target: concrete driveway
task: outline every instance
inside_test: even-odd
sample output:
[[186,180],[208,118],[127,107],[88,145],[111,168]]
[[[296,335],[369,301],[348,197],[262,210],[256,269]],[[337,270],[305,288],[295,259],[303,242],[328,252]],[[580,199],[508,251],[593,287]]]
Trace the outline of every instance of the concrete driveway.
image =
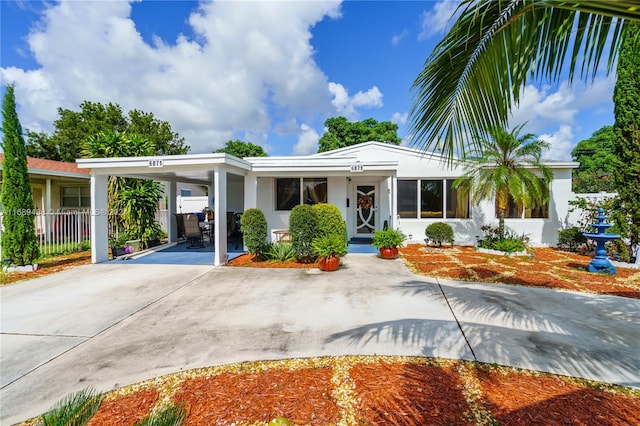
[[142,265],[123,262],[84,266],[53,275],[1,288],[1,355],[0,423],[7,424],[40,414],[65,394],[90,386],[105,391],[174,371],[242,361],[328,355],[361,354],[416,355],[484,361],[640,387],[640,300],[518,287],[453,282],[414,275],[398,260],[386,261],[369,254],[349,254],[338,273],[322,273],[316,270],[262,269],[184,265]]

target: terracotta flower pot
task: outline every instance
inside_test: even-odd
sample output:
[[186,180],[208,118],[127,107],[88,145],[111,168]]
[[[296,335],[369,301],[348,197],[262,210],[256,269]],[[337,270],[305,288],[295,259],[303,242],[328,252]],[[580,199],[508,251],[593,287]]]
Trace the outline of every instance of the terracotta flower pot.
[[318,263],[319,267],[322,271],[333,271],[337,270],[340,264],[340,258],[335,256],[331,256],[326,258],[321,259]]
[[381,257],[385,259],[393,259],[397,258],[398,254],[398,248],[396,247],[382,247],[379,249],[380,257]]

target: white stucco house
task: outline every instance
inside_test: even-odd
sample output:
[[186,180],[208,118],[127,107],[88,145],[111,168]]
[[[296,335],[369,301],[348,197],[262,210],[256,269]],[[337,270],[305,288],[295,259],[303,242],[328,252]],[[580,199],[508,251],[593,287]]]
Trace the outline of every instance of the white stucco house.
[[[414,241],[422,241],[426,225],[438,221],[448,222],[454,229],[457,244],[474,244],[483,224],[497,224],[494,203],[490,201],[471,207],[466,199],[460,199],[450,185],[464,172],[459,168],[450,168],[442,157],[409,148],[375,142],[369,142],[328,152],[306,156],[238,158],[225,154],[204,154],[124,158],[86,159],[76,160],[80,169],[91,169],[92,237],[92,262],[100,262],[108,260],[107,195],[107,179],[109,175],[136,177],[168,182],[169,214],[176,212],[176,183],[183,182],[208,186],[208,194],[214,194],[215,204],[211,206],[216,218],[226,217],[226,212],[239,212],[256,207],[264,211],[270,232],[287,229],[291,209],[297,204],[327,202],[339,207],[347,224],[348,237],[366,237],[387,223],[389,227],[399,228]],[[546,162],[555,175],[551,185],[551,199],[548,205],[536,210],[512,208],[505,225],[519,234],[527,234],[535,246],[551,246],[557,243],[557,231],[565,226],[569,208],[568,202],[573,196],[571,189],[571,171],[580,165],[574,162]],[[227,258],[226,221],[216,219],[214,265],[224,264]],[[176,223],[172,221],[168,231],[170,242],[176,241]]]

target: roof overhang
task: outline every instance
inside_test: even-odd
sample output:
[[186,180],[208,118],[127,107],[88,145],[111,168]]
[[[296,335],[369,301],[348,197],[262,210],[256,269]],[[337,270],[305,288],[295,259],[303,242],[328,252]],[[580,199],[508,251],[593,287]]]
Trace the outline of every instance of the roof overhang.
[[372,172],[392,172],[397,170],[398,166],[398,161],[358,161],[357,156],[326,157],[316,156],[302,156],[298,157],[258,157],[246,159],[252,164],[252,171],[257,174],[269,174],[269,175],[295,172],[299,174],[314,173],[336,174],[345,175],[360,173],[370,174]]
[[223,153],[203,154],[160,156],[105,158],[79,159],[75,161],[81,169],[91,169],[94,175],[110,175],[169,181],[183,182],[207,185],[212,182],[214,171],[222,167],[231,173],[243,175],[251,170],[251,164],[234,156]]
[[243,175],[250,171],[260,175],[307,175],[311,174],[338,175],[350,175],[390,174],[398,169],[398,161],[358,161],[357,156],[323,157],[304,156],[276,157],[254,157],[242,159],[223,153],[215,154],[197,154],[187,155],[81,159],[76,160],[79,168],[92,170],[94,175],[110,175],[201,184],[208,184],[212,182],[214,170],[218,167],[224,167],[228,172]]

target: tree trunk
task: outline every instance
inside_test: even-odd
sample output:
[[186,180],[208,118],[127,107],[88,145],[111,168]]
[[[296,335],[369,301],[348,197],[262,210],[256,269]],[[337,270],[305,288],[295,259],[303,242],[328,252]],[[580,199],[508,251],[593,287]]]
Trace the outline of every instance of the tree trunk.
[[499,221],[499,227],[498,227],[500,239],[504,239],[505,233],[505,227],[504,223],[505,213],[505,209],[499,209],[498,215]]

